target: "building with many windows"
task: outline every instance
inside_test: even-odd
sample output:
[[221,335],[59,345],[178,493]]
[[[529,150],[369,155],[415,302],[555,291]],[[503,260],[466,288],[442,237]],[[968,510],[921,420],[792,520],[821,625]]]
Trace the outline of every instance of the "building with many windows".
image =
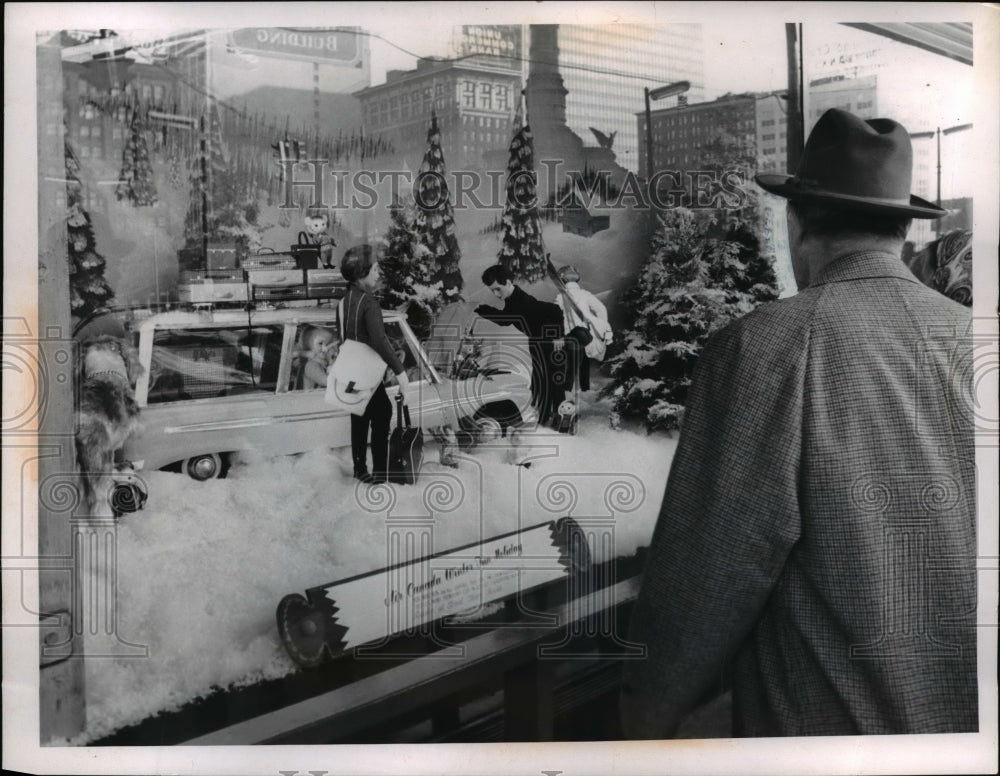
[[449,167],[467,169],[484,168],[486,155],[505,149],[509,143],[522,85],[520,74],[501,61],[485,56],[475,56],[458,61],[421,61],[414,71],[388,71],[385,83],[363,89],[354,94],[361,102],[366,131],[379,134],[414,168],[418,166],[424,152],[432,113],[436,115],[441,133],[441,144]]
[[[689,171],[702,168],[705,164],[705,146],[723,127],[734,143],[747,152],[755,154],[757,146],[757,102],[772,99],[772,95],[747,94],[726,95],[714,101],[702,103],[684,104],[651,112],[653,170]],[[645,111],[636,114],[637,133],[641,138],[646,136]],[[646,170],[646,155],[645,142],[639,145],[639,169]]]
[[864,119],[875,118],[878,114],[877,91],[877,76],[872,75],[863,77],[849,79],[839,76],[811,80],[808,95],[808,114],[806,132],[808,133],[822,114],[831,108],[839,108],[850,112]]
[[756,155],[758,172],[785,172],[787,167],[787,100],[784,93],[776,92],[764,96],[756,100],[755,107],[756,135]]
[[[80,158],[107,159],[118,163],[128,134],[127,118],[131,106],[138,105],[147,110],[164,112],[178,110],[179,101],[192,102],[192,92],[167,69],[122,59],[116,63],[98,68],[82,64],[65,63],[63,69],[67,138]],[[115,68],[117,77],[112,84],[108,79],[108,70]]]
[[[747,139],[758,171],[786,172],[787,168],[787,100],[783,91],[724,96],[713,102],[677,106],[652,111],[653,149],[654,169],[688,169],[700,159],[701,148],[721,122],[738,127],[740,133],[751,133]],[[834,107],[842,108],[866,119],[877,116],[877,77],[873,75],[854,79],[831,77],[811,81],[809,87],[807,132],[823,112]],[[636,113],[639,136],[645,136],[645,114]],[[639,144],[640,169],[645,169],[645,147]],[[915,180],[922,168],[915,165]]]

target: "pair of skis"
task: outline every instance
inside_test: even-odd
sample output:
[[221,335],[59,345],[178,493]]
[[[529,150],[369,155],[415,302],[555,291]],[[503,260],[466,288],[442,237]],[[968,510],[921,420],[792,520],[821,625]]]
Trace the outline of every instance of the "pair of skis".
[[586,316],[570,295],[565,284],[559,276],[558,272],[551,261],[550,254],[546,254],[546,268],[547,272],[566,302],[580,321],[585,322],[594,338],[601,336],[595,329],[587,314]]

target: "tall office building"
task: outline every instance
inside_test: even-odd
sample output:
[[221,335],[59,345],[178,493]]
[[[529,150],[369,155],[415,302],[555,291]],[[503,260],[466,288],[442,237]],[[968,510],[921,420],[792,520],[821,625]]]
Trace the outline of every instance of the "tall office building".
[[618,165],[638,173],[640,140],[634,114],[644,108],[644,87],[653,88],[679,81],[690,81],[691,87],[686,96],[690,102],[702,102],[704,95],[704,48],[701,25],[676,23],[652,25],[617,24],[597,25],[560,25],[558,34],[559,68],[566,90],[566,124],[588,145],[599,144],[590,127],[609,137],[614,133],[612,148]]
[[756,118],[756,143],[758,172],[787,172],[787,101],[781,91],[762,96],[756,100],[755,110]]

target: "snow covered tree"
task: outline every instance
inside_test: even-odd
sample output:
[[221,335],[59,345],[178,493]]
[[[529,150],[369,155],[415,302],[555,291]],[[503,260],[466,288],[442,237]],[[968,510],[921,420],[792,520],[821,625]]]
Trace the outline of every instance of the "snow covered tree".
[[71,311],[74,316],[82,319],[99,310],[106,308],[115,294],[104,277],[106,262],[96,250],[94,231],[89,215],[83,206],[83,187],[80,178],[80,164],[68,143],[64,143],[67,202],[67,228],[71,302]]
[[514,135],[509,147],[510,156],[507,168],[506,201],[501,223],[502,244],[497,261],[516,277],[531,283],[545,276],[545,261],[539,214],[534,166],[533,138],[529,127],[525,126]]
[[116,189],[116,196],[119,201],[127,200],[134,206],[151,206],[157,202],[157,192],[146,139],[136,110],[132,119],[128,138],[123,153],[122,167]]
[[613,379],[601,392],[614,398],[614,410],[621,416],[641,420],[649,431],[679,429],[694,366],[703,345],[712,333],[754,309],[757,305],[777,296],[775,279],[769,265],[761,278],[754,262],[743,259],[751,250],[728,232],[718,236],[719,225],[714,211],[697,211],[680,208],[660,212],[652,243],[652,253],[636,283],[623,300],[635,323],[623,333],[624,349],[606,362]]
[[738,246],[738,259],[741,265],[734,271],[726,264],[713,267],[711,281],[721,286],[731,285],[741,292],[750,294],[758,304],[778,297],[778,284],[772,263],[764,249],[761,226],[762,208],[757,189],[746,186],[756,172],[755,140],[753,134],[739,128],[739,114],[734,106],[720,113],[707,140],[700,150],[698,168],[715,173],[719,176],[737,176],[741,184],[738,198],[724,197],[713,214],[716,221],[711,234]]
[[696,359],[710,334],[778,295],[778,283],[772,264],[762,249],[759,200],[753,190],[731,184],[750,180],[756,168],[752,135],[740,129],[736,107],[719,117],[697,160],[697,169],[716,173],[717,181],[728,180],[730,192],[720,190],[713,199],[714,207],[693,211],[681,208],[658,213],[650,257],[636,283],[623,300],[635,319],[631,328],[624,332],[624,351],[605,362],[614,380],[602,392],[613,397],[618,415],[642,420],[648,429],[678,430]]
[[442,306],[441,281],[432,282],[435,266],[431,252],[420,242],[420,235],[414,224],[414,206],[411,200],[404,202],[395,197],[390,209],[390,223],[385,239],[385,252],[379,263],[383,279],[382,301],[386,306],[406,311],[409,324],[421,341],[426,340],[430,335],[432,324]]
[[432,114],[431,125],[428,134],[428,148],[424,155],[418,176],[417,205],[415,224],[420,236],[420,241],[433,258],[434,268],[431,279],[433,283],[441,283],[440,295],[444,303],[458,300],[463,285],[463,279],[459,266],[461,252],[457,239],[453,210],[445,174],[445,162],[440,143],[441,137],[436,115]]

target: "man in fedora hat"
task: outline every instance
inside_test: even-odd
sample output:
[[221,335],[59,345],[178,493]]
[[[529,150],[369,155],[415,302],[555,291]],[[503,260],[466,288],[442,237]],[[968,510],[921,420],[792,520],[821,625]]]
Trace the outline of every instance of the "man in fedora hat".
[[799,294],[764,306],[714,334],[700,356],[628,638],[645,647],[645,658],[625,663],[621,701],[622,728],[627,738],[668,738],[699,703],[731,686],[734,736],[971,732],[978,730],[976,654],[976,510],[968,310],[919,283],[899,258],[910,218],[939,218],[945,211],[910,194],[911,152],[907,131],[891,119],[862,120],[839,109],[823,114],[808,138],[796,175],[756,175],[762,188],[787,199],[789,243]]

